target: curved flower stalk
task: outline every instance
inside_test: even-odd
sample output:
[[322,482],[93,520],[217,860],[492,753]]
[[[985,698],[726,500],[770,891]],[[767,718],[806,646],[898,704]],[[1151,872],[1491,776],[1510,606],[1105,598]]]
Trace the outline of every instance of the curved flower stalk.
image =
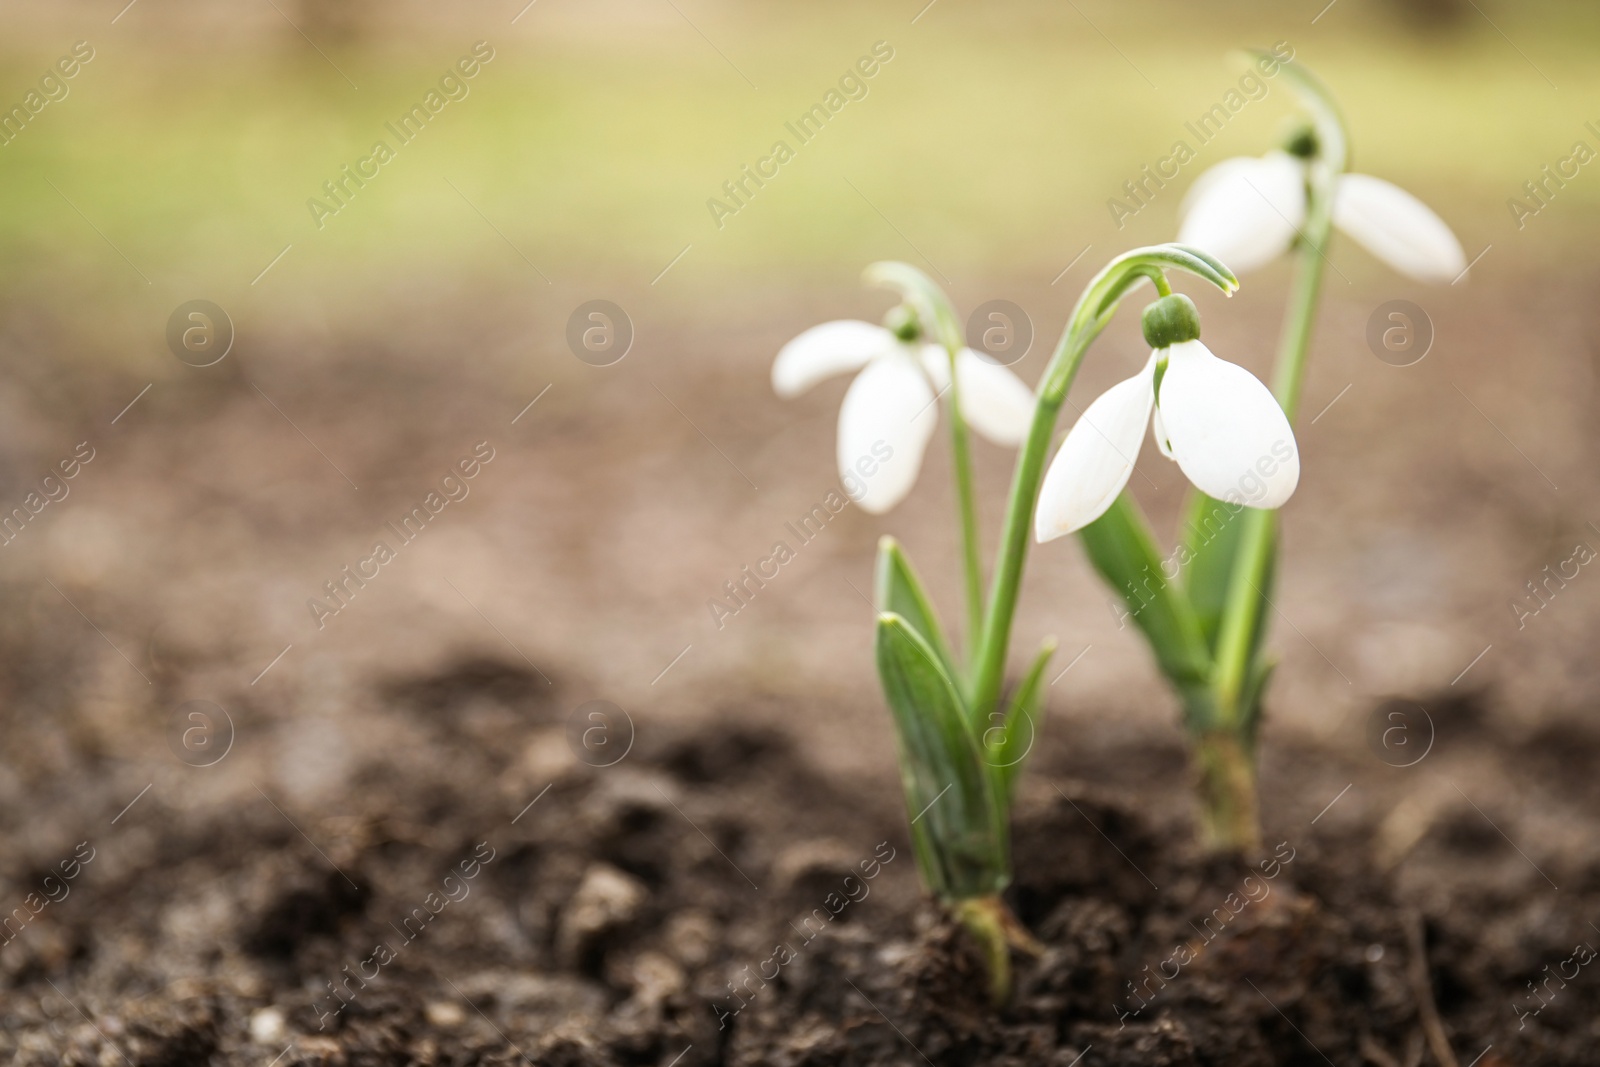
[[[958,658],[910,561],[892,537],[880,541],[876,577],[876,663],[894,725],[913,849],[925,886],[979,943],[989,964],[992,997],[999,1002],[1010,993],[1011,951],[1037,951],[1037,945],[1000,898],[1010,879],[1010,810],[1017,777],[1035,739],[1044,704],[1045,672],[1056,643],[1047,639],[1020,683],[1002,701],[1002,679],[1034,508],[1056,419],[1080,362],[1129,289],[1146,278],[1169,295],[1164,270],[1188,271],[1230,293],[1238,282],[1219,262],[1201,252],[1174,244],[1128,252],[1108,265],[1087,287],[1034,392],[1019,396],[1009,372],[963,349],[955,313],[944,295],[924,274],[902,263],[878,263],[868,269],[867,280],[898,290],[903,300],[882,330],[864,323],[828,324],[802,335],[784,349],[773,369],[779,393],[796,392],[826,374],[862,367],[852,394],[882,361],[893,361],[895,380],[927,405],[946,384],[967,565],[970,628],[966,658]],[[974,428],[998,441],[1021,445],[990,591],[985,598],[977,565],[975,507],[965,430],[969,415]],[[906,407],[897,399],[853,407],[848,399],[840,418],[841,470],[847,441],[853,443]],[[885,507],[903,497],[915,473],[914,467]],[[929,431],[918,430],[916,458],[920,461]],[[859,419],[873,429],[846,431],[845,422]],[[930,380],[912,385],[919,368]]]
[[[1253,375],[1207,354],[1177,307],[1156,323],[1151,364],[1095,401],[1069,434],[1047,480],[1036,527],[1040,540],[1077,530],[1100,576],[1120,595],[1182,703],[1200,784],[1203,838],[1214,849],[1251,850],[1261,841],[1254,759],[1262,696],[1275,664],[1263,649],[1276,561],[1276,512],[1296,486],[1299,464],[1290,426],[1297,410],[1331,229],[1337,226],[1399,271],[1418,279],[1449,282],[1466,272],[1460,245],[1445,223],[1412,196],[1376,178],[1346,174],[1347,144],[1344,124],[1328,91],[1298,63],[1280,66],[1298,94],[1310,123],[1284,150],[1259,159],[1229,160],[1200,176],[1188,199],[1182,235],[1244,273],[1295,247],[1298,261],[1270,396]],[[1163,557],[1137,504],[1123,491],[1149,410],[1157,443],[1195,485],[1177,546]]]

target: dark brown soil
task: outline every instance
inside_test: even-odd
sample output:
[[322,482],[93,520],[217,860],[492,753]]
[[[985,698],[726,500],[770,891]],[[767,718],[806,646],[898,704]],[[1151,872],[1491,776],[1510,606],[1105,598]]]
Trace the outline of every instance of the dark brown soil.
[[[7,1062],[193,1067],[214,1064],[822,1064],[1413,1064],[1439,1061],[1439,1041],[1463,1064],[1592,1064],[1600,981],[1573,947],[1600,944],[1600,867],[1528,860],[1470,800],[1396,828],[1394,811],[1346,798],[1313,819],[1284,797],[1330,757],[1267,746],[1265,792],[1270,855],[1253,864],[1201,857],[1189,841],[1180,751],[1146,742],[1124,752],[1097,736],[1039,752],[1017,817],[1014,909],[1046,947],[1039,960],[1019,959],[1016,999],[998,1016],[983,1006],[981,972],[962,939],[919,894],[898,799],[880,783],[833,781],[807,765],[788,735],[740,726],[641,731],[620,763],[592,768],[561,752],[568,710],[561,688],[508,664],[473,659],[438,675],[373,686],[397,730],[426,737],[358,770],[335,806],[293,808],[254,786],[208,804],[162,780],[119,815],[126,796],[83,791],[54,798],[49,820],[14,827],[4,851],[10,905],[54,895],[0,951]],[[1600,738],[1575,724],[1512,742],[1469,700],[1449,718],[1458,750],[1494,751],[1511,774],[1547,779]],[[1375,791],[1394,768],[1356,764],[1351,789]],[[1078,769],[1117,766],[1116,784],[1088,784]],[[555,768],[545,787],[522,787],[528,766]]]

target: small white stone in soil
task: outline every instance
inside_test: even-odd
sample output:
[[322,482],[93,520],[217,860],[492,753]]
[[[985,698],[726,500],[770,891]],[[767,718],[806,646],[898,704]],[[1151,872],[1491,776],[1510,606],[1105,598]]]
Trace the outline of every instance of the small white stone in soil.
[[285,1032],[285,1016],[279,1009],[272,1007],[257,1010],[250,1019],[249,1028],[252,1039],[259,1044],[272,1044],[283,1040]]

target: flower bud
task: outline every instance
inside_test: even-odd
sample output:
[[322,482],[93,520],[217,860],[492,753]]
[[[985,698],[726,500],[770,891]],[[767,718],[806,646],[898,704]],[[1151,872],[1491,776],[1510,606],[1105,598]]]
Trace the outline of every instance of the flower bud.
[[882,325],[903,342],[915,342],[922,337],[922,329],[916,311],[908,304],[902,304],[892,308],[885,316]]
[[1166,349],[1183,342],[1198,340],[1201,334],[1198,311],[1193,302],[1185,295],[1176,293],[1163,297],[1146,307],[1142,314],[1142,326],[1145,339],[1154,350]]

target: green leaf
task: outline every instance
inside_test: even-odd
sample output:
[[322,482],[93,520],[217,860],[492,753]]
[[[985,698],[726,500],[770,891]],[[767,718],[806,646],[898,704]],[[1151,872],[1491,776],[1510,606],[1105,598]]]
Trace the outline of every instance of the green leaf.
[[1244,716],[1241,729],[1247,743],[1253,751],[1257,731],[1261,718],[1261,703],[1267,685],[1277,666],[1276,659],[1258,654],[1253,661],[1241,699]]
[[998,778],[1003,796],[1009,801],[1014,794],[1015,782],[1036,741],[1044,692],[1043,674],[1058,645],[1053,638],[1047,640],[1015,694],[1001,723],[985,732],[983,739],[987,753],[986,760],[993,774]]
[[1190,493],[1182,533],[1184,586],[1209,648],[1214,651],[1240,540],[1242,510],[1196,490]]
[[886,612],[879,616],[876,640],[877,667],[896,728],[897,745],[914,851],[928,888],[943,899],[957,900],[999,891],[1009,877],[1005,820],[956,687],[928,642],[900,615]]
[[1079,532],[1091,563],[1127,605],[1128,615],[1140,629],[1152,649],[1160,669],[1179,692],[1192,715],[1202,715],[1209,706],[1208,682],[1212,661],[1201,628],[1186,594],[1163,573],[1164,566],[1148,524],[1129,494],[1124,492],[1103,516]]
[[1275,568],[1276,544],[1276,512],[1260,512],[1257,517],[1250,517],[1255,510],[1234,506],[1196,491],[1190,497],[1183,532],[1183,585],[1210,651],[1214,654],[1245,528],[1248,522],[1269,523],[1265,589],[1249,595],[1261,596],[1251,647],[1251,658],[1257,657],[1266,634]]
[[932,604],[902,548],[894,538],[886,536],[880,539],[875,578],[875,597],[877,610],[881,613],[892,613],[900,616],[927,641],[947,674],[959,685],[962,675],[940,626]]
[[1259,668],[1270,620],[1275,611],[1271,601],[1275,591],[1277,571],[1278,533],[1277,511],[1268,511],[1258,520],[1266,524],[1268,541],[1264,569],[1264,581],[1259,591],[1262,601],[1256,620],[1256,624],[1251,644],[1252,671]]

